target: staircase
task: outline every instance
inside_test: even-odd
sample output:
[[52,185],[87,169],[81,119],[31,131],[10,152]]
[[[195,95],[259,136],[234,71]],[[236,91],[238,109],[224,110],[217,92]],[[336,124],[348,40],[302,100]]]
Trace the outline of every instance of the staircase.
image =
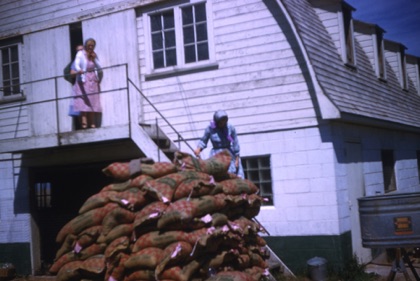
[[180,149],[169,139],[169,138],[160,128],[158,125],[154,124],[149,124],[139,123],[140,126],[147,134],[164,154],[172,161],[174,157],[174,153]]

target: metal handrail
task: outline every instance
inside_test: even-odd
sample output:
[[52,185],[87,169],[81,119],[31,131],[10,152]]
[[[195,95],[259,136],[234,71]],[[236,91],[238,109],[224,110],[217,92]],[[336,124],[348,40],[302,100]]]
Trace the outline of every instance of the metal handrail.
[[184,142],[193,152],[194,150],[189,144],[182,136],[163,115],[156,107],[144,94],[134,83],[129,77],[128,80],[130,83],[141,95],[150,105],[161,117],[172,130],[177,134],[178,138],[178,140]]
[[[178,137],[178,143],[184,142],[193,152],[194,150],[189,144],[186,139],[182,137],[182,136],[169,121],[149,99],[145,95],[135,83],[129,78],[128,73],[128,64],[119,64],[106,67],[102,67],[102,70],[124,66],[126,73],[127,81],[126,87],[121,87],[105,91],[101,91],[100,94],[117,91],[127,89],[128,107],[130,106],[129,98],[129,84],[131,84],[142,97],[155,111],[164,121],[169,127]],[[9,86],[18,86],[28,85],[36,83],[54,80],[55,93],[55,97],[53,98],[30,102],[23,100],[16,101],[16,103],[12,105],[0,104],[0,111],[2,110],[32,105],[45,103],[50,102],[55,102],[57,108],[58,101],[74,98],[72,95],[62,97],[58,97],[58,79],[63,79],[66,75],[57,76],[46,78],[25,82]],[[20,93],[19,97],[25,97],[24,93]],[[130,122],[131,119],[130,112],[128,117]],[[57,117],[57,123],[58,121],[58,116]],[[56,128],[59,130],[59,127]]]

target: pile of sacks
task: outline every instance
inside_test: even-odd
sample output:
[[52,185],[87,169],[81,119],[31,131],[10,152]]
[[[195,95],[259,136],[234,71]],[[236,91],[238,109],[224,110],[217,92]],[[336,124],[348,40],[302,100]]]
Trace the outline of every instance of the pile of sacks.
[[177,152],[172,163],[147,161],[139,159],[124,163],[116,162],[103,169],[104,174],[113,178],[113,183],[106,186],[98,193],[88,198],[79,210],[79,215],[70,221],[59,231],[56,240],[61,246],[49,271],[57,276],[58,281],[85,279],[113,281],[156,280],[174,280],[178,281],[197,280],[264,280],[268,275],[268,254],[265,241],[258,234],[264,230],[253,218],[258,214],[263,200],[258,194],[258,188],[251,181],[239,178],[227,172],[231,157],[229,151],[224,151],[207,160],[198,159],[189,154]]

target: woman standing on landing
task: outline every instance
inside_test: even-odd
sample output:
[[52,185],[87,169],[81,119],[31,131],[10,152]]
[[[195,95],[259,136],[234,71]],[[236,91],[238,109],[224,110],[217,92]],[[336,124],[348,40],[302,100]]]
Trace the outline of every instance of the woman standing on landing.
[[73,88],[74,96],[74,111],[80,111],[80,121],[82,128],[96,128],[96,115],[102,111],[100,100],[100,75],[99,77],[100,67],[96,53],[94,51],[97,42],[91,38],[85,41],[84,48],[76,54],[75,63],[75,69],[77,73],[76,82]]

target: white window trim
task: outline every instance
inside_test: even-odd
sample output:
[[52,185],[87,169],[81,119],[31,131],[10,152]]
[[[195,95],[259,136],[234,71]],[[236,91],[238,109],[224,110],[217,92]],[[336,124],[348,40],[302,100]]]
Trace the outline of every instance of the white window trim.
[[339,30],[340,34],[341,52],[341,56],[344,63],[351,66],[356,66],[357,62],[355,43],[354,28],[353,19],[350,20],[350,29],[352,42],[352,46],[353,62],[349,62],[347,58],[347,51],[346,34],[343,11],[339,11],[338,14]]
[[[4,45],[0,46],[0,49],[7,48],[14,46],[18,46],[19,64],[19,79],[20,83],[22,83],[23,75],[23,65],[22,54],[23,48],[22,43],[13,43],[15,44]],[[0,103],[5,103],[17,101],[21,101],[21,100],[25,99],[24,92],[24,88],[21,84],[20,89],[22,93],[23,94],[19,95],[4,96],[3,93],[0,93]],[[4,87],[3,86],[3,76],[2,67],[0,67],[0,88]],[[2,55],[0,51],[0,64],[2,64]]]
[[[216,63],[214,43],[212,9],[211,0],[204,1],[200,0],[192,0],[186,4],[167,7],[151,11],[143,14],[143,23],[145,34],[145,41],[146,55],[145,59],[146,71],[146,75],[154,75],[158,74],[167,75],[171,73],[194,71],[201,69],[213,68]],[[184,59],[183,37],[181,8],[187,6],[200,3],[206,3],[207,27],[208,40],[209,60],[208,60],[185,64]],[[152,44],[150,20],[150,15],[162,12],[172,10],[174,11],[176,45],[177,65],[156,69],[153,68]]]
[[[373,38],[375,65],[375,70],[376,76],[380,79],[386,80],[387,78],[386,64],[385,55],[384,41],[382,39],[381,44],[381,46],[380,47],[382,51],[382,55],[380,58],[378,51],[378,44],[379,44],[378,40],[378,36],[376,34],[372,34]],[[382,59],[383,69],[383,75],[381,78],[380,71],[380,66],[379,59]]]
[[399,50],[397,58],[398,60],[399,69],[400,85],[403,90],[408,90],[408,78],[406,62],[406,56],[400,51]]

